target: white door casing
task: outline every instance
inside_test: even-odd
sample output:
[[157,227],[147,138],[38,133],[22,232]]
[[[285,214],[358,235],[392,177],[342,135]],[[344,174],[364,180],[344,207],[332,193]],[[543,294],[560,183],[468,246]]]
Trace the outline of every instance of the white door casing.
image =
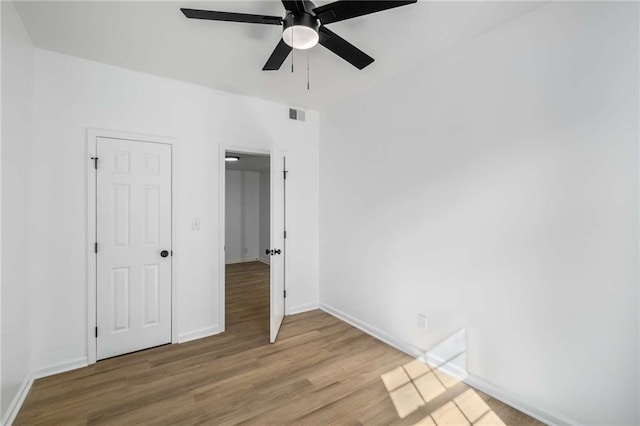
[[284,158],[278,147],[273,147],[271,153],[271,162],[270,166],[271,180],[271,225],[270,234],[272,254],[270,260],[271,283],[270,306],[270,342],[274,343],[284,316],[285,293],[285,240],[284,236],[285,226],[285,187],[284,166]]
[[[171,220],[171,146],[166,144],[97,137],[96,142],[96,152],[98,159],[96,175],[96,234],[97,244],[96,267],[96,289],[97,359],[102,359],[171,342],[172,335],[171,276],[172,261]],[[163,250],[167,256],[162,258]]]

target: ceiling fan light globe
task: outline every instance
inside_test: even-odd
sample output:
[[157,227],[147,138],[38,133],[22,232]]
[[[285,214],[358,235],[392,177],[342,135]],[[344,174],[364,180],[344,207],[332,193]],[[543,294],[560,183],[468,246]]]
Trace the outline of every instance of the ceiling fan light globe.
[[284,29],[282,37],[285,43],[291,47],[296,49],[305,50],[313,47],[318,44],[319,38],[318,32],[308,26],[300,25],[293,25]]

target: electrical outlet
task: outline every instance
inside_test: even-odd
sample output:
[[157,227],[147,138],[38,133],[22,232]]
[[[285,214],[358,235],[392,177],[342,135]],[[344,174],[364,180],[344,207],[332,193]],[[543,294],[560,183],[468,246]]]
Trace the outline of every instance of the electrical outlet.
[[418,317],[418,328],[419,328],[426,332],[427,330],[427,319],[425,315],[423,314],[419,314]]

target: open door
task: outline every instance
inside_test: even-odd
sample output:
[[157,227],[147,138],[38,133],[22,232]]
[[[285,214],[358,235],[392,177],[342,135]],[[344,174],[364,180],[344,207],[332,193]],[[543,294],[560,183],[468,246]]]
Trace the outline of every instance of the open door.
[[273,147],[271,153],[271,217],[270,231],[271,246],[270,273],[271,273],[270,316],[270,342],[274,343],[284,316],[285,290],[285,240],[284,236],[285,228],[285,169],[284,157],[277,147]]

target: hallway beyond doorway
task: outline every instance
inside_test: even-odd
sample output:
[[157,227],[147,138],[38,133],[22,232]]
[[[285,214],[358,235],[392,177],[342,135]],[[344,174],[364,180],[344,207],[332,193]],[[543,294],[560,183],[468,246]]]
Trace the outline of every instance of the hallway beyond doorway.
[[231,333],[239,339],[245,339],[249,342],[254,340],[261,345],[269,339],[270,272],[269,265],[259,262],[245,262],[226,265],[226,332]]

